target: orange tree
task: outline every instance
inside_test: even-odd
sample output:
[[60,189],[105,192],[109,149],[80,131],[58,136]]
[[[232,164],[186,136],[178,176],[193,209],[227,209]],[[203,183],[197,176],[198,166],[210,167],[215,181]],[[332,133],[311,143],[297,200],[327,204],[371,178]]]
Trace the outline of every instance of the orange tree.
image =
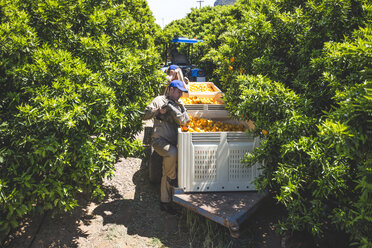
[[4,0],[0,4],[0,226],[3,233],[17,226],[18,219],[37,210],[41,211],[52,209],[70,210],[76,206],[76,193],[86,190],[96,196],[102,196],[103,192],[100,188],[103,178],[112,175],[115,162],[119,155],[128,156],[140,151],[140,144],[133,139],[142,127],[140,112],[151,97],[158,93],[164,77],[158,69],[160,57],[155,47],[153,37],[157,36],[160,28],[155,24],[145,0],[67,1],[54,0],[42,1],[21,0],[10,1]]
[[212,50],[206,56],[216,64],[214,72],[220,79],[226,92],[226,102],[230,112],[241,118],[254,120],[256,127],[255,133],[262,137],[262,145],[251,154],[246,155],[245,162],[250,165],[258,161],[264,161],[263,174],[257,181],[257,186],[261,189],[269,189],[278,201],[286,207],[288,216],[279,223],[282,231],[310,231],[317,237],[327,236],[330,232],[342,232],[348,234],[354,244],[369,247],[372,241],[371,230],[372,211],[370,198],[371,190],[371,169],[367,159],[368,115],[371,105],[368,90],[367,72],[371,65],[369,44],[371,31],[366,24],[370,7],[366,1],[335,1],[327,0],[317,1],[309,0],[297,5],[291,1],[279,1],[275,4],[271,1],[239,1],[245,10],[242,19],[237,26],[227,30],[221,37],[221,44],[218,49]]
[[226,92],[225,102],[230,112],[239,118],[255,120],[255,133],[262,137],[262,144],[255,152],[246,156],[245,162],[250,166],[258,161],[264,161],[263,174],[257,181],[259,189],[269,189],[278,201],[286,207],[289,216],[279,223],[283,231],[311,231],[317,238],[327,236],[331,232],[344,232],[357,244],[367,247],[372,242],[371,231],[372,210],[370,197],[372,181],[372,174],[367,155],[368,112],[371,108],[367,74],[371,66],[369,45],[371,30],[366,24],[370,16],[370,5],[366,0],[275,1],[241,0],[232,6],[195,9],[183,19],[173,22],[165,28],[166,34],[201,38],[207,42],[199,44],[201,51],[194,60],[200,66],[205,67],[209,77]]

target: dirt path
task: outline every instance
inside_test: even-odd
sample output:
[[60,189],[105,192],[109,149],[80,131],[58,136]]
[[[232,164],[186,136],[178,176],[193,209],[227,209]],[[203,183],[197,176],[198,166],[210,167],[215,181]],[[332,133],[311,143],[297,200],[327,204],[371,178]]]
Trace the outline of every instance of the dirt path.
[[[6,242],[5,247],[14,248],[72,247],[87,248],[119,248],[132,247],[136,248],[147,247],[169,247],[173,248],[184,247],[201,247],[203,235],[190,234],[186,227],[185,214],[181,216],[171,216],[159,210],[159,187],[149,183],[146,161],[138,158],[121,158],[115,166],[116,170],[113,180],[105,180],[103,188],[107,195],[103,202],[98,203],[82,196],[79,201],[80,207],[75,209],[71,214],[67,213],[62,215],[53,216],[49,213],[26,220],[18,232],[11,236],[11,239]],[[280,247],[280,236],[275,233],[273,224],[277,217],[278,210],[273,207],[272,202],[263,206],[254,217],[247,221],[242,231],[243,237],[246,241],[237,245],[229,240],[224,247]],[[144,135],[142,132],[137,138],[142,140]],[[209,243],[208,247],[215,247]],[[228,235],[227,230],[224,235]]]

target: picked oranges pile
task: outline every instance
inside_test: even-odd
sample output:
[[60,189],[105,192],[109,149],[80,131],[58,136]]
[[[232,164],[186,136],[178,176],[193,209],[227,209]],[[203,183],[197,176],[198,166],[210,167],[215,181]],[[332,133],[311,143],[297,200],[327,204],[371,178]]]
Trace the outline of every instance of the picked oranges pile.
[[214,92],[215,90],[212,86],[211,84],[203,83],[194,83],[189,85],[189,91],[194,92]]
[[218,101],[214,98],[202,97],[193,96],[191,97],[181,97],[182,102],[187,105],[192,104],[221,104],[223,103]]
[[188,125],[188,127],[184,126],[182,127],[182,131],[185,132],[214,132],[235,131],[245,131],[246,128],[242,124],[238,125],[226,123],[219,121],[215,121],[208,119],[201,118],[195,117],[190,117],[190,121]]

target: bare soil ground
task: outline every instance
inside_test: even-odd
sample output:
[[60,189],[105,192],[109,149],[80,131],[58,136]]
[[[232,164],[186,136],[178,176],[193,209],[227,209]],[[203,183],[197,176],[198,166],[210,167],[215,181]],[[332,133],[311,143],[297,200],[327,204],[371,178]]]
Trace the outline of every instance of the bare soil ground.
[[[282,247],[281,237],[275,231],[274,223],[282,213],[280,208],[270,200],[264,203],[257,212],[242,225],[242,234],[239,240],[230,238],[226,228],[197,216],[193,217],[197,224],[190,224],[190,213],[180,208],[180,215],[173,216],[161,211],[159,207],[159,186],[151,184],[148,179],[148,169],[146,159],[136,158],[122,158],[115,164],[116,170],[114,177],[110,180],[105,180],[103,189],[106,193],[106,198],[101,202],[92,201],[90,197],[82,195],[79,200],[80,207],[74,209],[72,213],[66,213],[53,216],[49,213],[28,218],[24,220],[20,228],[10,235],[3,244],[4,247],[11,248],[75,247],[84,248],[119,248],[132,247],[136,248],[147,247],[169,247],[173,248],[190,247],[263,247],[278,248]],[[137,138],[143,140],[143,132]]]

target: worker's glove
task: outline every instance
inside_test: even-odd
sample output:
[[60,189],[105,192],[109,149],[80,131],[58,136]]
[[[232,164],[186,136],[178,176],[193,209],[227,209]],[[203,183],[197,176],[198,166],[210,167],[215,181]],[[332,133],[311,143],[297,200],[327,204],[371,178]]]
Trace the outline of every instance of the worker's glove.
[[166,121],[167,119],[167,118],[166,114],[160,114],[160,113],[156,115],[156,119],[159,120]]
[[181,104],[177,104],[179,105],[175,106],[172,104],[167,104],[167,112],[172,119],[177,125],[181,125],[185,124],[190,121],[189,117],[183,105]]
[[177,113],[180,112],[182,113],[186,111],[185,106],[184,108],[183,104],[178,103],[171,99],[168,99],[168,103],[162,106],[164,107],[161,108],[167,108],[167,112],[168,110],[173,111]]
[[178,106],[178,105],[174,100],[170,99],[168,99],[167,105]]
[[175,106],[175,102],[171,100],[170,100],[162,106],[161,109],[165,109],[167,111],[163,114],[160,113],[156,115],[156,119],[169,122],[174,122],[173,120],[174,112],[177,108]]
[[180,106],[183,106],[179,104],[178,104],[174,101],[173,100],[169,100],[167,103],[162,106],[162,109],[166,109],[167,110],[166,114],[167,113],[173,116],[177,116],[178,114],[183,112]]

